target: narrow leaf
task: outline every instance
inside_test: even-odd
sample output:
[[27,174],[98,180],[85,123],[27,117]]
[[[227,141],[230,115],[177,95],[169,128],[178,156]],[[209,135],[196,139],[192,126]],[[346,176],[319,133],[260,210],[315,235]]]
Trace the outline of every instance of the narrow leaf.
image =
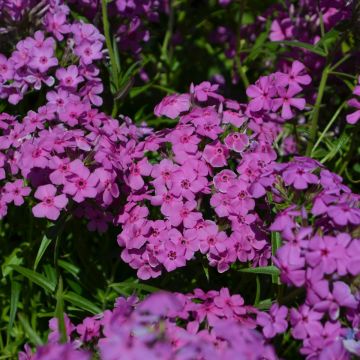
[[278,268],[274,266],[268,266],[264,267],[248,268],[241,269],[238,271],[247,273],[260,274],[271,275],[271,276],[280,274],[280,272]]
[[34,264],[33,270],[36,271],[37,267],[45,252],[51,242],[52,241],[45,236],[44,236],[42,240],[39,248],[36,257]]
[[54,292],[55,288],[55,284],[47,279],[46,277],[32,270],[16,265],[10,265],[13,269],[29,279],[32,282],[38,285],[44,289],[45,290],[50,292]]
[[9,334],[12,330],[12,329],[16,315],[17,310],[18,306],[19,298],[21,287],[20,283],[16,281],[12,280],[11,283],[11,290],[10,307],[10,311],[8,329]]
[[61,277],[59,279],[57,292],[56,295],[56,299],[57,303],[56,304],[55,315],[58,320],[58,330],[60,334],[60,342],[62,343],[66,343],[67,339],[65,323],[64,314],[64,309],[63,288],[63,281]]
[[19,320],[25,332],[29,338],[32,343],[38,346],[43,344],[43,342],[39,335],[34,331],[25,317],[21,314],[19,314]]
[[102,310],[96,305],[92,303],[92,302],[73,292],[68,292],[63,295],[63,299],[75,306],[90,313],[95,314],[101,313]]
[[276,41],[272,43],[275,43],[290,46],[305,49],[311,52],[321,56],[324,57],[326,57],[326,53],[322,50],[313,45],[304,42],[296,41],[289,41],[283,40],[285,41]]

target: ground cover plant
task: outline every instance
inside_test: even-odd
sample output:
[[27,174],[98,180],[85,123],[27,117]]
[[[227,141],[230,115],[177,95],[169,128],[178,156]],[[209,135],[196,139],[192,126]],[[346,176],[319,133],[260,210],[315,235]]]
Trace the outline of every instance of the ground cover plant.
[[52,0],[0,0],[0,351],[0,359],[40,360],[137,359],[276,359],[346,360],[360,357],[360,198],[359,193],[360,63],[359,59],[360,2],[356,0]]

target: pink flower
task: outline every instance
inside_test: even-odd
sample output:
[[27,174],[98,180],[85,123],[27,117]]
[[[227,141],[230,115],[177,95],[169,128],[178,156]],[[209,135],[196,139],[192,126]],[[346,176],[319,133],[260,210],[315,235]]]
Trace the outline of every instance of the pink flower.
[[56,71],[56,76],[59,81],[60,81],[60,85],[66,88],[69,88],[76,89],[78,84],[84,80],[84,78],[83,77],[79,75],[78,68],[76,65],[70,65],[67,69],[61,68]]
[[229,155],[229,151],[218,139],[210,144],[206,145],[204,149],[203,156],[204,158],[211,166],[216,167],[222,167],[227,165],[227,159]]
[[174,94],[166,97],[157,105],[154,110],[154,114],[159,117],[162,116],[166,116],[174,120],[182,112],[189,111],[191,103],[190,102],[190,96],[187,94]]
[[205,81],[195,86],[192,84],[189,92],[193,93],[195,98],[199,101],[203,102],[208,100],[208,97],[217,99],[223,102],[224,98],[220,95],[215,92],[218,90],[219,85],[217,84],[212,84],[207,81]]
[[171,192],[177,197],[181,196],[189,200],[194,200],[197,193],[204,189],[207,184],[207,179],[204,177],[199,177],[194,169],[190,165],[186,166],[187,165],[180,167],[182,168],[175,172],[174,173],[171,189],[170,187]]
[[70,169],[72,173],[66,180],[67,180],[64,186],[64,192],[73,196],[74,201],[79,203],[85,200],[85,198],[95,198],[97,194],[96,186],[99,180],[96,174],[94,173],[91,174],[89,169],[82,163],[82,161],[77,159],[70,163]]
[[231,132],[224,140],[225,145],[229,148],[229,149],[237,152],[240,153],[247,147],[249,143],[249,139],[247,135],[236,132]]
[[294,189],[302,190],[308,188],[309,184],[315,184],[319,181],[318,180],[317,176],[313,174],[306,168],[301,165],[293,165],[295,166],[291,166],[283,172],[283,178],[285,182],[286,185],[292,185],[296,188]]
[[305,65],[299,61],[295,60],[292,64],[291,67],[287,73],[277,73],[275,74],[276,80],[277,85],[285,87],[288,86],[294,86],[309,85],[311,82],[311,78],[309,75],[305,74]]
[[294,117],[294,113],[292,112],[291,107],[295,107],[300,110],[304,110],[306,102],[304,98],[294,98],[301,90],[300,86],[295,86],[291,85],[286,89],[283,87],[278,87],[277,90],[279,97],[273,99],[272,108],[273,111],[277,111],[280,107],[282,108],[281,113],[281,117],[286,120],[290,119]]
[[183,223],[185,228],[193,228],[196,224],[202,217],[200,213],[192,211],[196,208],[197,203],[193,200],[185,203],[177,202],[174,203],[173,207],[166,208],[163,213],[167,216],[169,221],[172,226],[178,226]]
[[256,85],[251,85],[247,88],[246,93],[248,97],[252,98],[248,104],[250,110],[256,112],[262,110],[270,110],[272,106],[272,98],[276,95],[276,90],[272,83],[271,78],[267,76],[263,76],[254,84]]
[[353,125],[357,124],[357,123],[360,118],[360,101],[359,101],[356,99],[352,99],[348,101],[349,106],[354,107],[357,109],[356,111],[348,115],[347,114],[346,120],[348,123]]
[[216,175],[214,176],[213,180],[215,188],[219,191],[225,193],[227,192],[228,188],[234,184],[234,180],[238,177],[237,176],[233,171],[226,169],[221,171]]
[[13,201],[16,206],[21,206],[24,202],[23,196],[24,197],[29,195],[31,191],[30,187],[28,187],[24,186],[23,181],[24,180],[17,180],[11,183],[10,182],[6,183],[5,188],[4,186],[5,193],[3,196],[3,200],[7,203],[11,202]]
[[89,65],[96,60],[102,59],[102,53],[101,51],[103,46],[102,42],[99,41],[91,42],[84,40],[80,45],[75,48],[75,54],[80,57],[81,62],[86,65]]
[[280,334],[286,331],[288,324],[286,318],[288,313],[288,309],[284,306],[279,306],[277,303],[271,306],[269,314],[264,312],[259,312],[256,320],[259,325],[263,327],[263,333],[266,338],[273,338],[275,335]]
[[47,72],[48,69],[54,66],[58,65],[58,61],[56,57],[53,57],[54,53],[54,51],[52,47],[46,47],[42,48],[34,48],[32,51],[32,59],[29,64],[31,67],[42,72],[42,73]]
[[41,202],[33,207],[32,211],[35,217],[43,218],[43,217],[47,218],[51,220],[56,220],[59,216],[62,209],[67,205],[68,201],[67,197],[63,194],[56,196],[56,189],[54,185],[49,184],[47,185],[39,186],[34,195],[35,199],[41,200]]
[[144,185],[144,181],[142,177],[143,176],[149,176],[151,172],[152,168],[152,165],[148,162],[149,161],[145,158],[136,163],[132,163],[130,166],[129,170],[129,174],[127,178],[128,184],[132,189],[137,190],[141,189]]

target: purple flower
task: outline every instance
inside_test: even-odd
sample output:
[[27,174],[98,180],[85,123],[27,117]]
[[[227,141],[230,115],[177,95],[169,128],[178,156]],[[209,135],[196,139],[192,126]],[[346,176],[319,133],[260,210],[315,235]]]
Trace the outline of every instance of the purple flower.
[[227,165],[227,160],[226,160],[229,155],[229,151],[228,150],[220,141],[216,140],[216,141],[212,143],[205,146],[203,154],[204,159],[212,166],[215,167],[223,167]]
[[24,199],[23,198],[29,195],[31,191],[30,187],[24,186],[24,185],[22,180],[17,180],[11,183],[10,182],[6,183],[5,187],[4,188],[5,193],[3,194],[2,199],[7,203],[14,202],[15,206],[20,206],[24,203]]
[[292,185],[296,188],[294,189],[303,190],[307,188],[308,188],[309,184],[315,184],[319,181],[318,180],[317,176],[313,174],[305,167],[301,165],[290,165],[283,173],[283,178],[285,182],[286,185]]
[[277,91],[279,96],[278,98],[274,98],[272,104],[272,110],[277,111],[280,107],[282,108],[281,113],[281,117],[286,120],[290,119],[294,117],[291,107],[295,107],[300,110],[303,110],[306,103],[304,98],[298,98],[294,97],[302,90],[297,86],[291,85],[286,89],[282,87],[277,87]]
[[276,94],[276,90],[274,86],[270,77],[266,76],[262,76],[255,84],[256,85],[251,85],[246,89],[246,93],[248,97],[252,98],[250,101],[248,106],[250,110],[256,112],[262,110],[270,110],[272,106],[272,99]]
[[270,309],[269,314],[264,312],[259,312],[257,315],[256,321],[258,325],[262,326],[263,335],[267,338],[273,338],[275,335],[280,334],[286,331],[288,324],[286,318],[287,318],[288,310],[285,306],[280,306],[277,304],[273,304]]
[[47,218],[51,220],[56,220],[59,216],[62,209],[67,206],[68,200],[65,194],[55,195],[57,191],[53,185],[49,184],[50,185],[44,185],[38,187],[34,195],[35,199],[41,200],[41,202],[33,207],[32,211],[35,217],[43,218],[43,217]]
[[156,106],[154,110],[154,114],[159,117],[160,116],[166,116],[172,119],[174,119],[179,116],[181,112],[189,111],[190,107],[190,96],[187,94],[174,94],[166,97]]
[[73,196],[74,201],[80,203],[86,198],[95,198],[97,194],[96,186],[99,180],[97,175],[94,173],[91,174],[89,169],[82,163],[82,161],[77,159],[71,162],[70,165],[71,175],[67,177],[66,182],[64,185],[64,192],[68,194]]

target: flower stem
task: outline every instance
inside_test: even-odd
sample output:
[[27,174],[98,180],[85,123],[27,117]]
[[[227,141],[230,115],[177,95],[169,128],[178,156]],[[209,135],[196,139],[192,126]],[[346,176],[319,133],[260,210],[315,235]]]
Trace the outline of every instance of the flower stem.
[[312,112],[310,128],[309,139],[306,150],[306,156],[310,156],[314,145],[317,134],[318,126],[318,122],[320,111],[320,109],[325,89],[329,73],[330,66],[326,66],[323,71],[322,76],[320,82],[318,93],[315,105]]
[[[110,28],[107,9],[107,0],[102,0],[102,14],[103,26],[106,44],[109,54],[111,66],[110,75],[111,73],[111,79],[115,88],[115,92],[119,91],[120,83],[119,74],[115,54],[113,49],[112,44],[110,33]],[[112,117],[116,117],[118,109],[117,102],[114,98],[112,113]]]

